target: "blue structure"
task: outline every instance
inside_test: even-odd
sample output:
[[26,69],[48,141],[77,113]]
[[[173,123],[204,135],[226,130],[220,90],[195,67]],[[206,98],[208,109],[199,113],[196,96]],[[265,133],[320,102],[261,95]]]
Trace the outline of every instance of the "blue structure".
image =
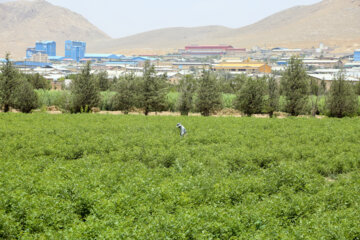
[[56,42],[54,41],[38,41],[37,43],[36,41],[35,50],[38,52],[43,52],[49,56],[56,56]]
[[34,47],[29,47],[31,48],[27,48],[26,53],[26,58],[29,58],[33,55],[37,53]]
[[278,60],[277,65],[282,66],[287,66],[288,64],[288,62],[286,61],[279,61]]
[[64,57],[60,56],[51,56],[47,58],[50,60],[48,61],[61,61],[65,58]]
[[78,62],[83,58],[84,58],[86,50],[86,43],[84,42],[67,40],[66,42],[65,40],[65,58],[69,58],[74,60]]
[[82,60],[86,61],[90,60],[91,61],[117,61],[125,57],[124,55],[106,54],[85,54],[84,59]]
[[56,42],[54,41],[38,41],[37,43],[36,41],[35,47],[33,47],[27,48],[26,53],[26,58],[30,58],[33,55],[39,53],[47,54],[49,56],[56,56]]
[[354,61],[359,62],[360,62],[360,49],[356,50],[355,49],[354,56]]
[[40,68],[50,67],[53,65],[50,63],[35,62],[29,61],[16,61],[18,62],[14,62],[14,66],[17,67],[33,68],[42,67]]

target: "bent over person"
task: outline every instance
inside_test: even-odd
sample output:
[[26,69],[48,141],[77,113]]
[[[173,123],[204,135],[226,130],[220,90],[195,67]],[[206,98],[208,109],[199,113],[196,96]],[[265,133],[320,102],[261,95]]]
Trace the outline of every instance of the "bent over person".
[[176,127],[180,129],[180,136],[183,137],[184,137],[187,132],[184,126],[182,126],[179,122]]

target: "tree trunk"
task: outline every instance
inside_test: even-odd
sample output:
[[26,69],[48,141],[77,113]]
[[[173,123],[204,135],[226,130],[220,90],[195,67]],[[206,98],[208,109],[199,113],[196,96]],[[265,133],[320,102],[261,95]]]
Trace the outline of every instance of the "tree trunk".
[[4,112],[9,112],[9,104],[5,104],[4,107]]
[[271,111],[269,113],[269,117],[272,118],[273,118],[273,113],[275,112]]
[[201,114],[206,117],[210,116],[210,112],[209,111],[205,111]]
[[312,112],[312,116],[315,117],[318,109],[318,95],[316,98],[315,104],[314,104]]

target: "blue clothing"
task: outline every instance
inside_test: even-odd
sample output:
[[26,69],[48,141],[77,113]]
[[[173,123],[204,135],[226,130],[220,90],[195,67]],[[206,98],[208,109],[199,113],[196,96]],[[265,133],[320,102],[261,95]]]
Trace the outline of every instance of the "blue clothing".
[[184,126],[183,126],[179,123],[178,125],[177,123],[177,128],[180,128],[180,136],[183,137],[187,132]]

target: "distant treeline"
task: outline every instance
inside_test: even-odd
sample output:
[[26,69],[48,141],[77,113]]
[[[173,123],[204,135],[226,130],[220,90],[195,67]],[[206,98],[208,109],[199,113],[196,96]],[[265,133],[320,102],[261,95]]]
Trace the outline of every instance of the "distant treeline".
[[148,61],[145,65],[143,77],[137,77],[131,74],[118,78],[110,79],[106,72],[91,74],[91,64],[87,63],[80,74],[68,76],[72,81],[70,86],[63,85],[63,91],[50,91],[50,83],[45,78],[38,74],[22,74],[16,70],[7,57],[7,61],[1,69],[0,80],[0,101],[3,111],[7,112],[11,108],[18,109],[23,112],[28,113],[34,109],[49,106],[56,106],[64,112],[76,113],[89,112],[95,109],[114,111],[122,111],[126,114],[132,111],[142,111],[146,116],[151,112],[172,111],[187,115],[191,112],[197,112],[206,117],[225,108],[235,109],[249,116],[253,114],[268,114],[272,117],[275,112],[285,112],[292,116],[321,114],[336,117],[356,116],[360,114],[359,105],[360,83],[354,85],[346,81],[343,71],[339,73],[334,80],[329,91],[327,91],[325,82],[313,79],[308,76],[301,59],[292,57],[288,67],[278,79],[271,75],[262,77],[252,77],[245,75],[232,76],[225,73],[216,73],[204,70],[200,76],[186,75],[176,84],[168,83],[166,75],[157,76],[154,67]]

